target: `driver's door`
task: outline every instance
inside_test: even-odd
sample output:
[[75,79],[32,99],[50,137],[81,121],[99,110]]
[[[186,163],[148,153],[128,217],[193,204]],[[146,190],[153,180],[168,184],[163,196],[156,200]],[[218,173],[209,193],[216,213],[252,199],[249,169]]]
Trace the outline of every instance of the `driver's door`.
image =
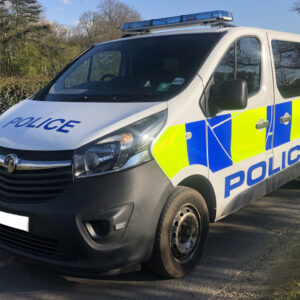
[[[264,195],[266,187],[263,183],[268,175],[268,163],[272,156],[272,133],[273,103],[271,78],[266,74],[271,73],[268,54],[266,37],[262,35],[242,38],[232,44],[212,76],[207,88],[211,89],[207,94],[208,107],[215,104],[209,103],[211,95],[218,93],[218,87],[222,81],[240,79],[247,81],[249,97],[246,109],[240,110],[223,111],[207,120],[208,128],[208,152],[209,158],[210,180],[218,185],[218,191],[224,192],[220,199],[224,199],[217,211],[222,211],[222,215],[226,215],[251,201],[254,196]],[[247,195],[247,191],[251,189],[252,196]]]

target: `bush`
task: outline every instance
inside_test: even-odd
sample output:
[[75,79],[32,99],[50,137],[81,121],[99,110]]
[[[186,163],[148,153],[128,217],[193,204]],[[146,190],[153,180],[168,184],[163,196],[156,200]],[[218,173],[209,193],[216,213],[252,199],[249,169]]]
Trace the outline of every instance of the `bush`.
[[9,108],[15,104],[33,95],[50,81],[49,78],[0,78],[0,114],[4,112]]

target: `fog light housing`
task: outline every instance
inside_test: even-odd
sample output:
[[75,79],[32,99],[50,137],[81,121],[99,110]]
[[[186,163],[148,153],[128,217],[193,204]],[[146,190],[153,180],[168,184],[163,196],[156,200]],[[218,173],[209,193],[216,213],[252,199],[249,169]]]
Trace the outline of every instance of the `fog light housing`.
[[105,245],[117,242],[121,239],[125,232],[131,216],[133,209],[133,202],[125,205],[90,216],[85,219],[84,224],[87,231],[92,240],[101,245]]
[[86,226],[88,229],[88,231],[92,237],[98,237],[96,236],[103,237],[107,236],[110,232],[110,222],[107,220],[96,220],[92,221],[86,222]]

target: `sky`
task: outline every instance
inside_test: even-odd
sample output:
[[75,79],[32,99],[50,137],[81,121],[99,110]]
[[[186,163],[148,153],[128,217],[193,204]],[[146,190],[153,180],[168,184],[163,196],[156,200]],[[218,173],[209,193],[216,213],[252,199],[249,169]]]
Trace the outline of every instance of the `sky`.
[[[300,34],[300,14],[290,11],[291,6],[295,0],[203,0],[120,0],[133,7],[142,15],[143,19],[149,19],[201,12],[215,10],[227,10],[233,13],[234,19],[233,25],[257,27],[296,33]],[[40,0],[39,2],[43,5],[47,19],[57,22],[61,24],[71,26],[76,25],[81,15],[88,10],[95,11],[102,0]]]

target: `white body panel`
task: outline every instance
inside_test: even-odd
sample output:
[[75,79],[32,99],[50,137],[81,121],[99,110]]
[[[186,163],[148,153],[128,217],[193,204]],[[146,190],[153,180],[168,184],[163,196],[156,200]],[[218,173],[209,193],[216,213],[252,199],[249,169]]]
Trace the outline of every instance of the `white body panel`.
[[[274,70],[270,58],[270,43],[268,39],[276,38],[300,42],[300,38],[298,35],[273,32],[259,29],[247,28],[233,28],[229,29],[208,30],[212,32],[217,31],[228,31],[210,54],[193,80],[182,93],[165,103],[75,103],[47,102],[26,100],[15,106],[0,117],[0,146],[14,149],[33,150],[68,150],[77,148],[138,120],[168,108],[168,118],[165,126],[152,145],[159,139],[168,127],[199,121],[205,121],[208,128],[215,132],[216,128],[222,124],[215,126],[210,125],[200,107],[199,102],[201,96],[214,71],[233,42],[243,37],[255,37],[261,42],[262,64],[261,82],[259,91],[250,97],[246,109],[238,111],[224,111],[220,114],[235,114],[234,118],[249,110],[265,107],[290,100],[292,99],[282,99],[274,84],[275,79]],[[271,149],[263,153],[237,163],[213,173],[209,168],[201,165],[191,165],[182,169],[170,180],[175,187],[184,179],[193,175],[201,175],[208,179],[212,185],[215,193],[217,206],[216,219],[224,217],[232,201],[235,197],[249,188],[246,181],[231,192],[229,197],[224,198],[225,182],[225,177],[236,172],[242,171],[246,174],[249,167],[259,162],[265,162],[268,169],[270,158],[275,157],[274,165],[281,165],[281,153],[294,145],[299,144],[298,140],[275,149]],[[63,119],[64,122],[60,121],[50,124],[56,128],[49,130],[42,127],[37,128],[22,126],[16,127],[17,122],[12,121],[16,118],[31,118],[40,118],[39,123],[52,117],[52,120]],[[63,128],[68,133],[57,130],[69,120],[74,120],[80,122]],[[208,32],[205,30],[188,30],[180,32],[176,31],[177,34]],[[273,133],[273,124],[271,124],[268,135],[272,137]],[[172,32],[154,34],[157,35],[172,35]],[[254,177],[259,175],[254,173]]]
[[[29,150],[43,150],[47,151],[62,150],[72,150],[88,143],[131,123],[167,108],[167,103],[73,103],[37,101],[25,100],[3,114],[0,118],[0,126],[1,130],[0,141],[0,146],[14,149]],[[40,126],[45,121],[51,118],[57,121],[50,124],[50,130],[45,129],[44,125]],[[75,127],[64,126],[61,131],[56,131],[71,120],[81,122],[68,124]],[[24,121],[20,123],[20,127],[16,127],[19,123],[10,123],[17,118],[23,118]],[[29,118],[34,118],[32,125]],[[29,123],[27,124],[25,119],[28,119]],[[27,125],[22,126],[23,123]]]

